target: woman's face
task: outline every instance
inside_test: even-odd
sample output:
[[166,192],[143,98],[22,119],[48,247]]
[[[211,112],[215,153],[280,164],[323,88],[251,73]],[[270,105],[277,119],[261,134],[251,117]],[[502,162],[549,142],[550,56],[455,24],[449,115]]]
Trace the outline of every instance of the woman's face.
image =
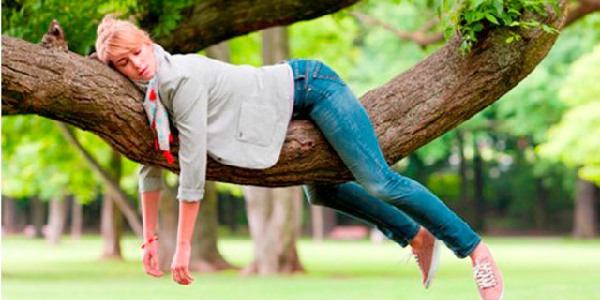
[[129,52],[119,56],[111,57],[111,62],[116,69],[121,73],[133,80],[144,81],[150,80],[157,72],[157,64],[152,43],[143,43],[138,47]]

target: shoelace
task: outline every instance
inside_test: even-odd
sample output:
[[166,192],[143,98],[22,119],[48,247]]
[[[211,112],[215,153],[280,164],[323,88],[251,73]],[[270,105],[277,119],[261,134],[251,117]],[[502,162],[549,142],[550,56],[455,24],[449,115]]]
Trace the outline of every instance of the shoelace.
[[418,265],[420,263],[419,259],[419,255],[415,252],[413,252],[412,255]]
[[482,289],[492,287],[496,285],[496,281],[492,267],[490,262],[477,262],[477,264],[473,267],[474,277],[477,285]]
[[[420,257],[416,252],[412,252],[412,256],[413,256],[417,264],[417,265],[423,274],[428,271],[426,271],[421,264]],[[410,259],[410,256],[407,258]]]

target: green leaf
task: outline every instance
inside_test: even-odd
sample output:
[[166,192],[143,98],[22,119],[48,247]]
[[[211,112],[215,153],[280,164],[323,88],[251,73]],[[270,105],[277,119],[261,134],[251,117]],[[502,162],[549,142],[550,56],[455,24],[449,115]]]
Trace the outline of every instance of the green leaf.
[[493,3],[494,6],[496,10],[498,16],[502,16],[504,12],[504,1],[502,0],[494,0]]
[[496,25],[500,25],[500,24],[495,16],[488,14],[487,16],[486,14],[486,19],[492,23]]

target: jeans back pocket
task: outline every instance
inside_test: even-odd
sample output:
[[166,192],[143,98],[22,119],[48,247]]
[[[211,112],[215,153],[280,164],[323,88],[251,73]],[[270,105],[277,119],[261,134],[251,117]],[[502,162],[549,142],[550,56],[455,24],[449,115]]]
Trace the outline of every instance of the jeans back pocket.
[[322,79],[338,83],[344,85],[346,84],[341,78],[338,74],[325,64],[319,61],[316,61],[316,63],[314,67],[313,66],[312,77],[315,78]]

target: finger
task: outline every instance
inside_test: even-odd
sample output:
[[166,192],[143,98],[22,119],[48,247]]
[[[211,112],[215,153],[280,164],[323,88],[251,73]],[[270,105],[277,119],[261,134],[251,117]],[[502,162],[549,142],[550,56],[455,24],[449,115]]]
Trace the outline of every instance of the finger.
[[153,255],[150,261],[151,263],[151,268],[154,270],[158,270],[159,268],[158,257],[155,255]]
[[191,275],[188,268],[186,268],[184,269],[184,273],[186,280],[190,283],[191,283],[195,280],[191,277]]
[[146,273],[151,276],[156,277],[161,277],[163,275],[162,271],[158,270],[147,270]]
[[187,277],[186,279],[185,275],[183,271],[183,268],[179,267],[181,268],[178,268],[177,272],[179,280],[178,283],[182,285],[186,285],[188,284]]
[[179,274],[177,270],[177,268],[173,268],[172,271],[172,276],[174,281],[178,283],[180,283],[180,279]]
[[146,272],[150,275],[155,277],[159,277],[163,275],[163,273],[158,264],[158,260],[155,258],[151,260],[152,264],[152,265],[148,271]]
[[163,275],[162,271],[160,270],[158,266],[158,262],[156,258],[151,252],[147,252],[144,256],[143,259],[143,263],[146,273],[147,274],[155,277],[159,277]]
[[151,260],[151,256],[149,254],[145,254],[143,258],[143,266],[146,272],[146,273],[150,274],[151,273],[148,273],[152,271]]
[[185,268],[183,267],[178,267],[176,272],[177,272],[179,280],[178,281],[179,284],[183,285],[187,285],[191,283],[186,275]]

